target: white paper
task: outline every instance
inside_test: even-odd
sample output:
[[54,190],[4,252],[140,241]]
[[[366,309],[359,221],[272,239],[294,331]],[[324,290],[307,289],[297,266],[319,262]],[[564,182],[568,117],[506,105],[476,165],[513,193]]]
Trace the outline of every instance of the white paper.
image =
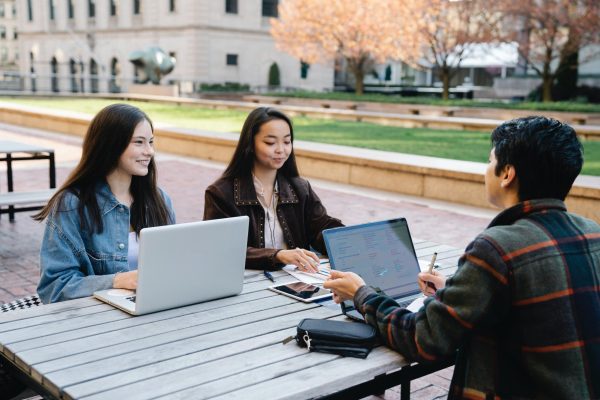
[[423,296],[418,297],[414,300],[406,307],[409,311],[413,312],[417,312],[423,306],[425,298],[427,297],[423,295]]
[[295,278],[305,283],[314,284],[321,284],[328,279],[329,263],[324,263],[319,266],[320,273],[310,273],[299,271],[295,265],[289,264],[283,267],[283,271],[287,272]]

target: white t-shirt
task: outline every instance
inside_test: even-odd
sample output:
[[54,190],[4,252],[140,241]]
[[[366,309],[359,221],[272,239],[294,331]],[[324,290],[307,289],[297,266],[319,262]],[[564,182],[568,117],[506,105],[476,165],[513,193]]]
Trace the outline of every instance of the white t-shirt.
[[137,238],[136,232],[130,232],[128,238],[128,264],[131,270],[138,268],[138,262],[139,246]]
[[[276,181],[271,201],[267,202],[263,194],[264,193],[262,184],[255,176],[253,180],[258,199],[265,213],[265,227],[264,231],[265,239],[265,248],[283,249],[287,249],[281,225],[277,217],[276,210],[278,199],[278,185]],[[271,202],[270,206],[267,205]]]

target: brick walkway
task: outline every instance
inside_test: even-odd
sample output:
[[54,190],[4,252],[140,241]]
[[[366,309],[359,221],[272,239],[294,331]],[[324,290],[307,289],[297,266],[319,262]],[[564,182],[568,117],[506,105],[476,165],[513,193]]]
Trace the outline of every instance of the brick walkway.
[[[409,222],[413,236],[462,248],[478,233],[484,228],[491,218],[494,211],[460,207],[377,191],[324,182],[317,180],[310,180],[331,215],[338,217],[346,224],[351,224],[404,216]],[[0,219],[0,303],[8,301],[35,292],[39,275],[39,251],[44,225],[33,221],[27,213],[17,213],[15,223],[9,223],[7,214]],[[202,219],[205,188],[221,174],[223,165],[164,154],[158,154],[157,159],[160,185],[172,198],[179,222],[195,221]],[[63,182],[79,158],[81,140],[78,138],[0,124],[0,139],[49,145],[56,149],[57,165],[57,183]],[[15,173],[15,190],[30,190],[46,187],[48,183],[47,164],[41,161],[16,163]],[[411,386],[413,399],[428,399],[445,398],[452,373],[450,368],[414,381]],[[384,399],[399,399],[399,388],[392,388],[385,393]],[[0,191],[6,191],[5,169],[0,169]]]

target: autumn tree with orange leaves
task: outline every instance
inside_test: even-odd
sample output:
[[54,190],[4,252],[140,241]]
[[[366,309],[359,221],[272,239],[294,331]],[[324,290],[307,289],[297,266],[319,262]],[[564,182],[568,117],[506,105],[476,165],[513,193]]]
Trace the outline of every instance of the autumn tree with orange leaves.
[[[563,68],[568,68],[570,64],[567,60],[585,46],[595,44],[600,44],[600,1],[593,0],[503,0],[504,11],[508,18],[506,24],[508,31],[507,37],[518,42],[520,55],[527,63],[542,79],[542,102],[552,101],[552,87],[557,76]],[[579,58],[579,63],[587,61]]]
[[418,44],[406,37],[404,19],[398,4],[403,3],[396,0],[285,0],[280,3],[278,11],[279,19],[271,19],[271,33],[278,48],[307,63],[331,62],[338,56],[343,57],[355,79],[355,89],[357,94],[363,94],[363,78],[375,62],[382,63],[388,60],[395,60],[413,58],[418,51]]

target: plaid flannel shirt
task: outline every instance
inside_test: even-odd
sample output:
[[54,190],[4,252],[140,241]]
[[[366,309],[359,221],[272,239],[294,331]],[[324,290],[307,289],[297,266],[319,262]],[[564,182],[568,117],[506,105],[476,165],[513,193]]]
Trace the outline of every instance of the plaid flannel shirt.
[[500,213],[491,223],[467,248],[460,260],[457,272],[435,296],[426,300],[424,305],[416,314],[399,307],[391,298],[377,294],[369,287],[362,287],[355,295],[356,306],[365,316],[368,323],[378,328],[382,340],[410,360],[428,362],[451,356],[458,350],[449,398],[482,399],[509,398],[544,398],[583,399],[600,398],[600,226],[593,221],[566,212],[565,204],[558,200],[543,199],[523,202]]

